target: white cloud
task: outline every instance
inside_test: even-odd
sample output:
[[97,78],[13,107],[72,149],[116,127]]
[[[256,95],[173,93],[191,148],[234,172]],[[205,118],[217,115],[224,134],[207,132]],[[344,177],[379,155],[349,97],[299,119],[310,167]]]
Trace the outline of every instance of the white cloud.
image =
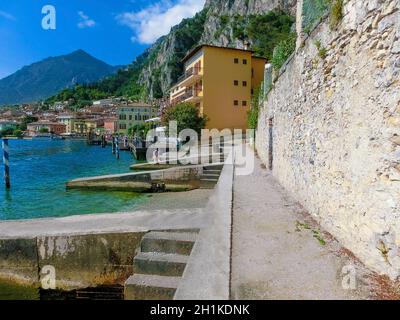
[[204,7],[205,0],[180,0],[174,1],[166,0],[162,0],[159,2],[151,5],[137,12],[126,12],[117,16],[117,20],[123,25],[127,26],[133,30],[136,35],[132,37],[132,41],[136,41],[145,44],[152,44],[160,37],[169,33],[170,29],[175,25],[180,23],[183,19],[192,17]]
[[1,11],[0,9],[0,17],[7,18],[5,19],[12,20],[16,20],[16,18],[11,14],[4,11]]
[[79,23],[78,22],[78,27],[82,29],[84,28],[88,28],[92,27],[96,25],[96,22],[92,19],[88,18],[90,17],[83,13],[83,11],[79,11],[78,14],[81,19]]

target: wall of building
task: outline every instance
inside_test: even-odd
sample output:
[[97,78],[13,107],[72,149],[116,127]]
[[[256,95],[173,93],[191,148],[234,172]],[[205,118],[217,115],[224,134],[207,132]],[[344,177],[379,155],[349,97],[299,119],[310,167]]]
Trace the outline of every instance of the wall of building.
[[[328,19],[317,27],[285,68],[286,70],[275,83],[260,112],[256,143],[258,154],[267,165],[271,159],[269,152],[273,155],[273,174],[286,189],[332,234],[368,266],[381,273],[389,274],[393,279],[399,275],[400,263],[400,96],[400,0],[345,0],[344,17],[337,31],[330,30]],[[318,52],[315,42],[320,40],[322,48],[327,48],[326,58]],[[271,118],[273,125],[270,136],[269,122]]]
[[260,88],[261,85],[264,80],[264,74],[265,66],[267,62],[267,60],[263,58],[253,57],[252,60],[252,67],[253,73],[252,82],[252,86],[251,86],[253,90]]
[[[247,129],[247,113],[250,108],[251,94],[251,58],[252,54],[249,52],[234,50],[229,50],[207,47],[205,51],[204,67],[205,67],[203,80],[204,94],[203,103],[204,113],[211,119],[207,124],[207,128],[213,129],[215,128],[221,130],[226,128],[231,129]],[[234,86],[234,80],[239,80],[239,86]],[[242,81],[247,81],[247,87],[242,87]],[[242,101],[247,101],[247,107],[242,107]],[[234,106],[234,100],[238,100],[239,106]],[[239,58],[239,64],[234,63],[235,58]],[[243,59],[247,59],[247,65],[243,65]]]
[[129,129],[134,127],[136,125],[144,124],[146,120],[151,119],[153,115],[152,113],[152,109],[150,106],[146,106],[134,107],[127,106],[118,109],[117,114],[117,132],[124,134],[128,134]]

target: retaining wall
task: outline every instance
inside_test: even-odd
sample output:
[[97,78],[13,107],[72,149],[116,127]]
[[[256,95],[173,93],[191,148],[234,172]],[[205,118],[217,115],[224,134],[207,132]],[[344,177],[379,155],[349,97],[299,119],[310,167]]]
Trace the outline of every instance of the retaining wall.
[[115,233],[72,235],[42,236],[29,239],[0,239],[0,277],[13,280],[18,282],[34,284],[39,283],[41,270],[45,266],[51,266],[55,267],[57,289],[63,289],[67,290],[79,288],[92,287],[97,285],[123,283],[132,273],[132,261],[138,250],[144,231],[134,233]]
[[286,70],[275,83],[260,112],[256,142],[258,154],[267,165],[272,165],[272,173],[286,189],[329,231],[368,266],[395,279],[400,274],[400,82],[400,0],[344,0],[344,17],[337,30],[330,30],[328,19],[322,22],[311,34],[286,66]]

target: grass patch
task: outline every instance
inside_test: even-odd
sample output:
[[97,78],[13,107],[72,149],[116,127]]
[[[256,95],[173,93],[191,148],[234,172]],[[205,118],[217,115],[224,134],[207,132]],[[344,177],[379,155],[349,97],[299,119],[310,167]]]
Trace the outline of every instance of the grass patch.
[[317,40],[315,43],[316,46],[318,51],[318,56],[322,59],[324,60],[327,56],[327,50],[326,48],[322,46],[321,41]]
[[18,284],[12,281],[6,280],[0,280],[0,300],[39,300],[39,291],[38,287],[34,286]]
[[312,230],[313,235],[314,239],[315,237],[321,245],[326,245],[326,243],[324,239],[323,239],[321,234],[319,230]]
[[343,18],[343,12],[344,0],[333,0],[330,11],[330,27],[332,30],[336,29],[342,20]]
[[320,231],[318,230],[312,229],[312,227],[310,225],[296,221],[296,230],[297,232],[301,232],[303,230],[310,230],[312,233],[314,238],[318,240],[318,242],[322,245],[326,245],[326,241],[324,240],[322,235]]

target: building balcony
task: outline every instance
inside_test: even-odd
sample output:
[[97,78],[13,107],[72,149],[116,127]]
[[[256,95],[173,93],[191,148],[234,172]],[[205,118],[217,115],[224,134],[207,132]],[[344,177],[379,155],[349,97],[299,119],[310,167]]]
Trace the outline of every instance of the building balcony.
[[189,86],[195,82],[196,82],[202,78],[202,68],[198,67],[194,67],[187,69],[184,75],[181,76],[178,80],[178,82],[181,87],[185,87]]
[[180,103],[187,102],[191,102],[196,103],[200,101],[203,97],[203,91],[198,89],[191,89],[187,90],[181,95],[171,100],[171,105],[176,105]]
[[172,93],[171,94],[171,98],[172,100],[175,99],[185,93],[186,88],[182,87],[180,87],[180,88]]
[[192,90],[188,92],[186,96],[185,102],[197,103],[201,101],[203,97],[203,91],[201,90]]

